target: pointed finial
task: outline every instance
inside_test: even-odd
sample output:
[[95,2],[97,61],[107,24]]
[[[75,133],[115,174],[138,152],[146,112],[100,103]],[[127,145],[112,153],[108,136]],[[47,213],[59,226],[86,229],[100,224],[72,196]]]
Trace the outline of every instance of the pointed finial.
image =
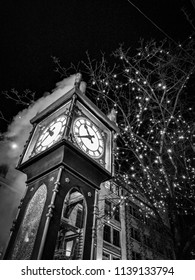
[[87,84],[83,81],[81,81],[82,79],[82,75],[81,73],[77,73],[75,77],[75,85],[74,83],[75,87],[75,88],[79,89],[84,95],[85,93]]
[[81,82],[82,76],[82,74],[81,73],[77,73],[75,77],[75,87],[78,88],[79,88]]

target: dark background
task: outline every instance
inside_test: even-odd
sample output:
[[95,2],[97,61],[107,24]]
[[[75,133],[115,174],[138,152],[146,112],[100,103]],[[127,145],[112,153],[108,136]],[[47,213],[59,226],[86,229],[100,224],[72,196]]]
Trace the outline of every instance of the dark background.
[[[121,42],[127,46],[136,47],[140,38],[147,40],[154,39],[158,41],[166,37],[165,33],[175,41],[179,43],[187,39],[194,31],[192,26],[184,14],[183,8],[191,20],[194,16],[193,0],[131,0],[141,11],[140,13],[128,0],[85,0],[81,1],[75,0],[2,0],[0,11],[1,48],[0,57],[0,92],[14,88],[20,91],[27,89],[37,92],[38,97],[51,90],[55,87],[55,83],[61,79],[54,71],[55,66],[50,56],[55,56],[59,58],[63,66],[68,67],[72,61],[76,66],[79,61],[86,59],[86,50],[94,58],[100,57],[101,51],[109,54],[117,48]],[[8,102],[1,98],[1,107],[3,102],[12,116],[19,110],[12,104],[10,109]],[[149,17],[164,33],[148,20],[142,13]]]

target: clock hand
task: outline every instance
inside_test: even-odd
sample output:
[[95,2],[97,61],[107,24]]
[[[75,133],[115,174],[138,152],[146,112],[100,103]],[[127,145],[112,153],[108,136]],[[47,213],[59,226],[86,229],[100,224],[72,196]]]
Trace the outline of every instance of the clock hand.
[[95,138],[95,136],[93,135],[88,134],[90,135],[79,135],[76,137],[83,138],[88,138],[91,142],[92,143],[93,143],[92,138]]
[[55,126],[53,130],[52,129],[51,131],[49,127],[46,132],[47,133],[45,137],[41,140],[41,143],[37,146],[38,148],[41,144],[42,143],[50,136],[53,136],[54,132],[55,131],[53,131],[55,128]]
[[77,137],[83,138],[81,137],[86,138],[94,138],[96,136],[92,135],[78,135]]
[[47,134],[41,141],[39,144],[40,145],[36,145],[36,149],[41,146],[44,141],[48,138],[49,134]]
[[48,137],[52,137],[54,135],[54,131],[56,127],[54,127],[51,129],[50,127],[46,130],[44,138],[40,140],[42,141],[37,145],[36,144],[36,149],[40,147],[46,140]]
[[90,135],[87,124],[85,122],[84,127],[86,130],[88,135]]
[[91,142],[92,143],[93,143],[92,138],[96,137],[93,135],[94,136],[90,135],[90,132],[89,132],[87,124],[85,122],[84,127],[86,130],[89,137],[88,137]]
[[47,131],[51,137],[52,136],[53,136],[55,128],[55,127],[51,130],[49,127]]

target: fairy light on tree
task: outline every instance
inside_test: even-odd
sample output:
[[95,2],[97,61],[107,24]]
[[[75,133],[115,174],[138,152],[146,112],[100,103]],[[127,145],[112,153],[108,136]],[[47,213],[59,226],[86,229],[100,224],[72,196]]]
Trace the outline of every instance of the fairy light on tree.
[[113,66],[102,57],[101,62],[93,61],[88,57],[88,62],[84,63],[85,71],[91,78],[88,86],[90,96],[105,113],[110,112],[113,107],[117,110],[117,123],[120,129],[120,133],[117,139],[117,147],[115,153],[116,176],[115,180],[124,184],[129,191],[129,197],[136,198],[140,193],[150,205],[147,209],[161,218],[161,223],[164,223],[162,213],[167,212],[171,223],[176,255],[182,236],[178,236],[179,228],[179,218],[184,215],[191,215],[195,213],[195,187],[194,182],[195,176],[192,138],[194,127],[191,115],[192,109],[187,107],[185,96],[195,68],[192,40],[186,42],[186,48],[183,52],[184,46],[173,49],[166,41],[158,45],[154,40],[148,43],[141,42],[136,55],[129,50],[124,50],[122,46],[114,53],[115,61]]

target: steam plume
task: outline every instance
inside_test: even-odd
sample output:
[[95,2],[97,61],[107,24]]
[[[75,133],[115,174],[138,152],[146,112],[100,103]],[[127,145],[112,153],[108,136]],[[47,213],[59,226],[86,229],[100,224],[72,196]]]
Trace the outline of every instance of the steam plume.
[[0,141],[0,165],[8,165],[8,172],[6,178],[9,181],[5,181],[1,177],[0,180],[4,182],[0,188],[0,248],[4,247],[9,235],[9,230],[11,226],[13,218],[16,214],[18,204],[19,206],[19,201],[23,195],[25,188],[26,175],[16,170],[15,167],[23,150],[23,148],[29,136],[29,134],[32,128],[30,121],[36,114],[40,112],[59,98],[71,89],[73,88],[75,80],[75,75],[73,75],[68,78],[66,78],[56,84],[56,88],[52,92],[51,94],[45,94],[33,104],[26,109],[20,112],[14,117],[12,122],[9,126],[7,131],[4,135],[4,141]]

